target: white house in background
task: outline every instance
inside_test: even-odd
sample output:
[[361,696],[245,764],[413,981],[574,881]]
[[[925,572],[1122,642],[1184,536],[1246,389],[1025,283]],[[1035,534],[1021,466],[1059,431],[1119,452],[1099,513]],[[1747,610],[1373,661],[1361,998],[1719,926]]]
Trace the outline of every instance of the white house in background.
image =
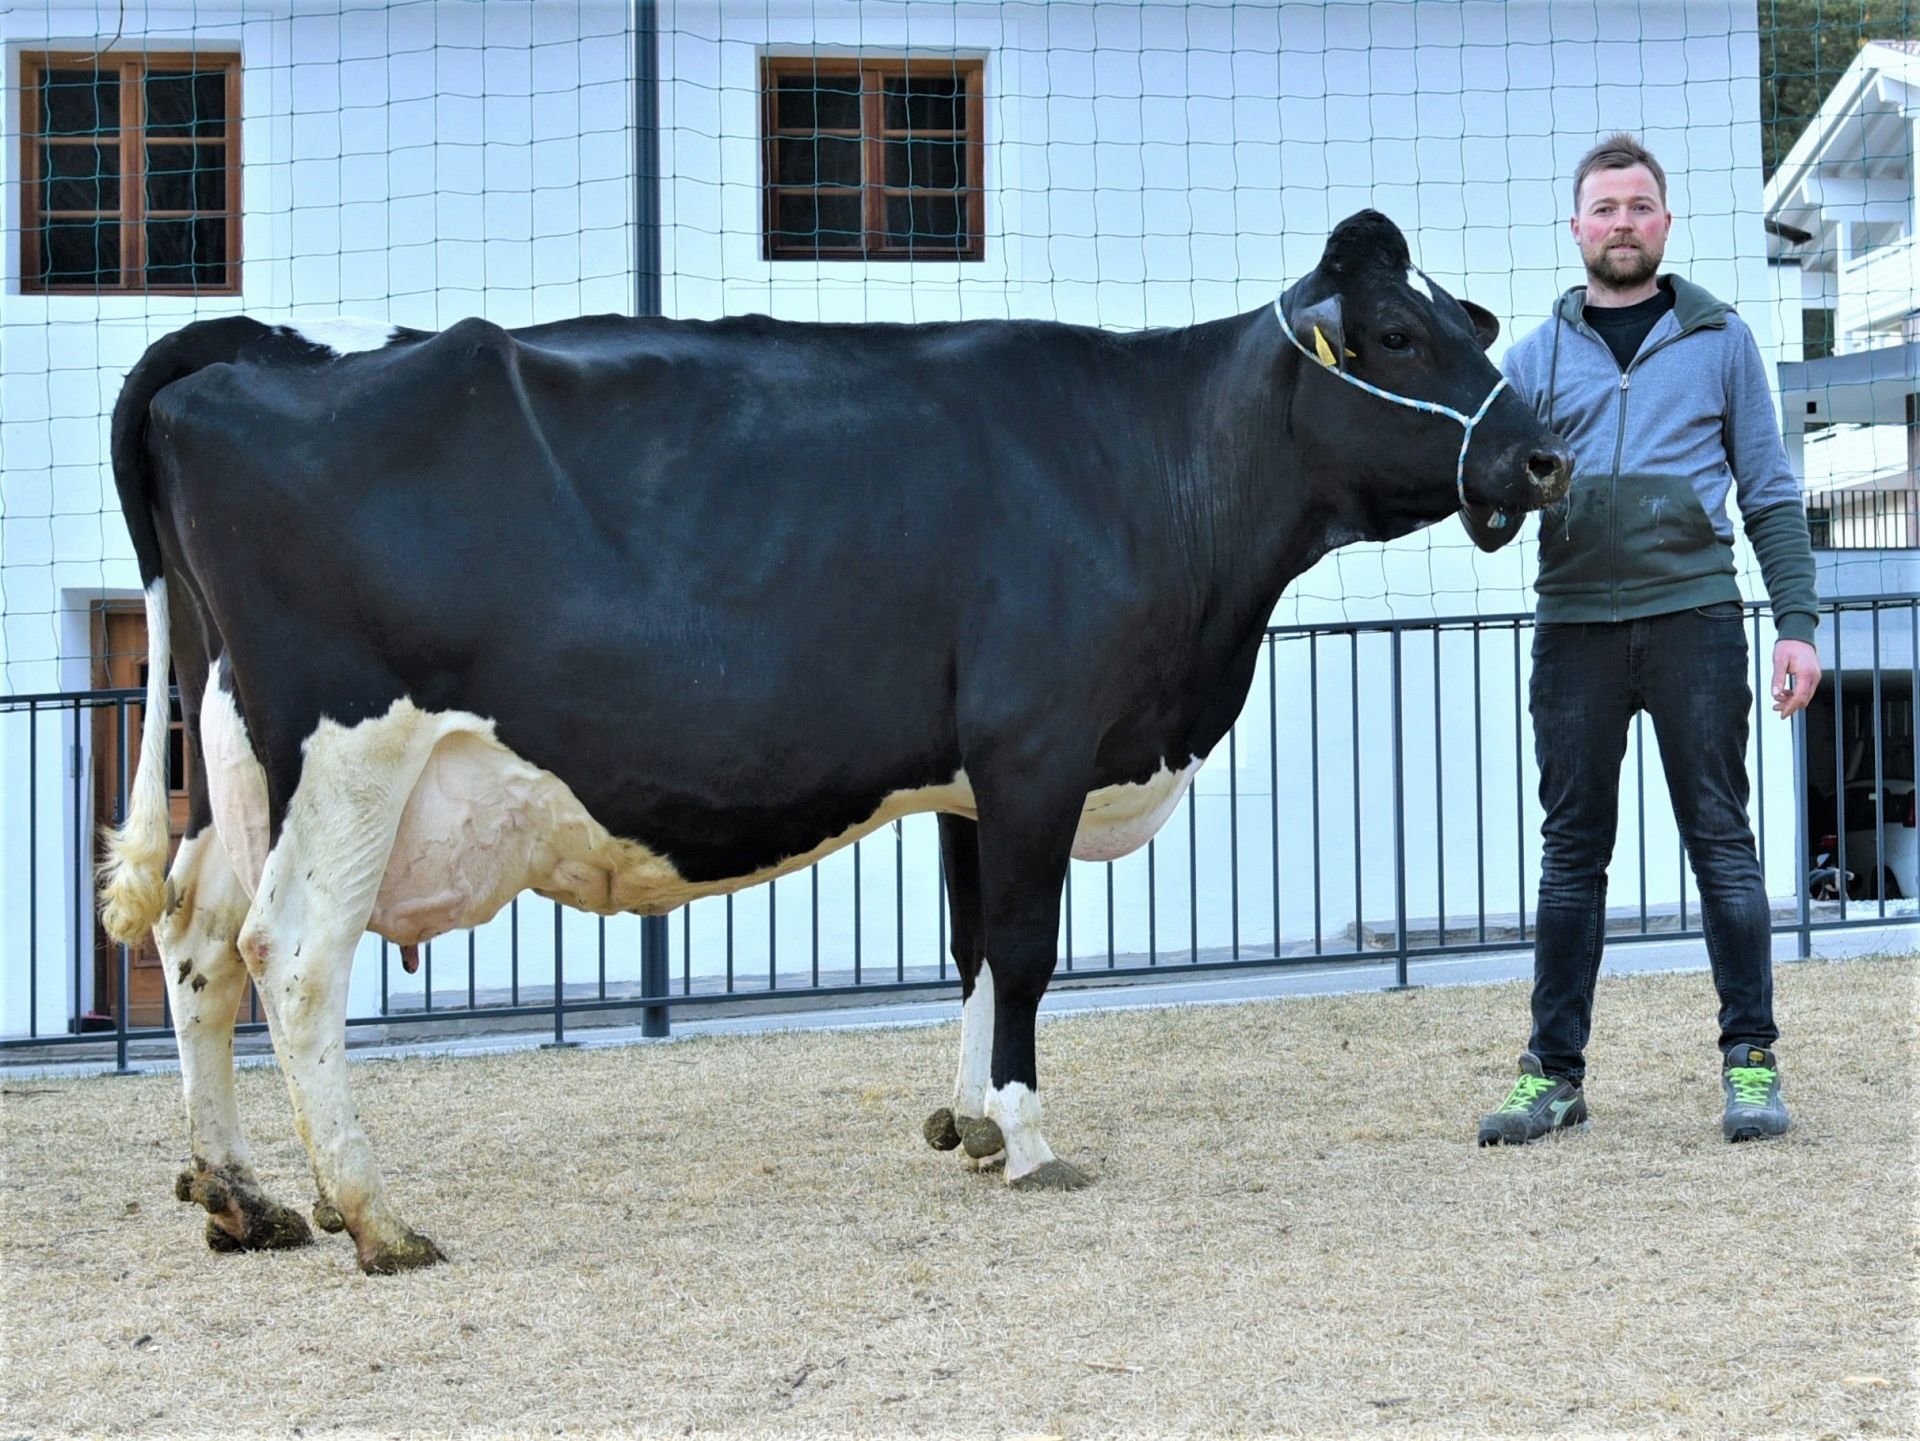
[[[657,241],[665,313],[692,318],[758,310],[793,319],[1051,318],[1121,327],[1183,324],[1262,306],[1314,264],[1331,224],[1368,205],[1399,220],[1427,272],[1501,316],[1508,339],[1537,323],[1581,269],[1565,228],[1572,165],[1599,133],[1641,132],[1666,163],[1679,213],[1671,261],[1744,311],[1771,356],[1779,354],[1761,211],[1756,13],[1736,0],[1597,0],[1593,3],[1313,0],[1228,5],[671,0],[658,4],[659,213],[649,236],[635,185],[636,48],[631,7],[622,3],[237,0],[208,4],[43,0],[0,10],[6,88],[0,178],[6,218],[0,373],[0,694],[93,686],[110,609],[140,594],[105,460],[105,420],[122,375],[148,342],[190,318],[246,311],[270,319],[354,314],[433,328],[476,313],[509,325],[636,303],[636,250]],[[1529,905],[1537,819],[1523,647],[1505,630],[1474,644],[1463,631],[1407,647],[1400,689],[1410,724],[1401,771],[1392,768],[1387,635],[1278,645],[1231,747],[1221,746],[1149,858],[1076,869],[1069,927],[1079,957],[1298,944],[1393,916],[1399,817],[1409,915],[1500,916]],[[830,72],[930,62],[978,87],[978,243],[964,256],[782,255],[762,164],[781,125],[767,77],[808,58]],[[0,716],[0,1032],[26,1028],[28,950],[44,957],[33,1004],[44,1028],[97,999],[90,907],[70,860],[86,853],[111,739],[53,717]],[[741,973],[765,976],[768,938],[804,974],[817,934],[825,966],[844,969],[859,941],[868,974],[935,958],[940,909],[931,821],[914,821],[776,886],[697,906],[672,928],[675,972],[716,973],[729,937]],[[1393,544],[1337,551],[1294,585],[1274,619],[1290,624],[1530,610],[1533,539],[1484,557],[1449,523]],[[108,152],[156,168],[159,189],[91,190],[86,126],[105,133],[100,114],[68,106],[58,199],[33,187],[32,77],[88,65],[100,50],[126,70]],[[602,934],[591,916],[550,917],[541,901],[477,938],[483,985],[550,980],[553,938],[565,932],[570,982],[592,977]],[[1620,854],[1645,846],[1647,863],[1614,887],[1615,903],[1671,906],[1687,887],[1660,775],[1635,747],[1628,770],[1648,777],[1647,819],[1623,807]],[[112,285],[49,288],[22,224],[42,211],[113,205],[125,249],[103,258],[63,231],[61,265],[113,265]],[[1754,741],[1774,893],[1794,890],[1789,748],[1778,730]],[[169,94],[143,162],[140,66],[178,72],[183,54],[223,78]],[[631,977],[638,923],[607,924],[609,968]],[[141,205],[230,210],[216,228],[137,213]],[[384,982],[362,957],[354,1010],[376,1009]],[[208,192],[181,190],[182,153],[197,145]],[[775,183],[805,182],[824,151]]]
[[[1920,42],[1867,42],[1776,170],[1765,190],[1768,242],[1787,309],[1782,328],[1803,347],[1778,367],[1788,446],[1804,479],[1823,597],[1908,596],[1920,591],[1920,195],[1916,188],[1916,156],[1920,156]],[[1848,868],[1870,878],[1886,870],[1876,864],[1875,781],[1877,767],[1884,789],[1887,865],[1903,897],[1915,896],[1912,802],[1915,773],[1915,616],[1911,605],[1880,613],[1846,612],[1818,638],[1830,679],[1807,716],[1809,812],[1817,831],[1848,832]],[[1847,797],[1844,828],[1835,805],[1836,792]]]
[[[1781,269],[1783,291],[1797,314],[1786,317],[1788,351],[1780,372],[1783,413],[1789,444],[1805,480],[1810,516],[1834,594],[1890,594],[1920,589],[1920,362],[1920,200],[1915,187],[1915,156],[1920,150],[1920,41],[1867,42],[1764,188],[1769,255]],[[1843,567],[1833,557],[1850,553],[1857,563]]]

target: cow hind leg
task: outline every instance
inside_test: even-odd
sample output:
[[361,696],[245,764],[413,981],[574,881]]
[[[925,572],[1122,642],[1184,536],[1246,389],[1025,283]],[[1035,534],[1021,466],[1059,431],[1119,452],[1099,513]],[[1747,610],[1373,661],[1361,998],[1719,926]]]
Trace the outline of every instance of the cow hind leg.
[[984,942],[980,901],[977,825],[964,817],[941,815],[940,831],[952,929],[952,953],[962,984],[961,1042],[952,1103],[930,1114],[922,1130],[929,1144],[942,1151],[963,1148],[969,1164],[987,1170],[1004,1159],[997,1129],[984,1121],[993,1039],[994,993],[992,971],[984,966]]
[[315,1217],[328,1230],[336,1217],[354,1241],[362,1270],[384,1275],[445,1260],[439,1246],[404,1223],[387,1195],[370,1142],[359,1124],[347,1072],[345,1024],[351,961],[378,892],[404,805],[437,739],[429,719],[402,701],[384,716],[347,730],[324,720],[305,746],[301,776],[278,840],[268,857],[238,948],[259,988],[277,1054],[292,1100],[296,1127],[309,1153],[321,1199]]
[[209,1213],[204,1237],[211,1248],[222,1252],[300,1246],[312,1241],[311,1231],[300,1214],[268,1197],[256,1177],[235,1101],[233,1043],[235,1018],[248,978],[235,944],[250,905],[218,836],[205,828],[181,843],[167,883],[168,905],[153,928],[165,976],[180,1058],[191,1145],[191,1161],[175,1180],[178,1199],[200,1205]]

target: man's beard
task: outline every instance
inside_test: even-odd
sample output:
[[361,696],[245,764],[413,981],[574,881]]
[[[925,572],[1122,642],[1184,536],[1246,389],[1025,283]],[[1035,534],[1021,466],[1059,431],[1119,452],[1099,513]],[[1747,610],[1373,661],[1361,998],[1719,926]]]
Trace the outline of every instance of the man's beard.
[[1624,254],[1616,255],[1610,247],[1603,247],[1598,256],[1587,261],[1589,276],[1615,289],[1630,289],[1653,277],[1658,269],[1661,257],[1643,248],[1635,248]]

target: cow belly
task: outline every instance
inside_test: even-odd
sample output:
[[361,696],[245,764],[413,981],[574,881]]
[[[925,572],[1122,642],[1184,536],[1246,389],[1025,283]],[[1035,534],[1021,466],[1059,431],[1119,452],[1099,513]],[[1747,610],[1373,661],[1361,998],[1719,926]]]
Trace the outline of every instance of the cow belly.
[[441,740],[410,795],[368,928],[399,943],[410,944],[488,920],[524,888],[592,913],[662,913],[707,896],[730,893],[803,868],[885,824],[909,813],[943,810],[972,814],[973,799],[962,772],[950,784],[891,793],[868,819],[802,853],[747,875],[698,883],[682,877],[669,858],[632,841],[613,836],[591,816],[563,781],[521,759],[493,738],[488,730],[461,730]]
[[[488,921],[521,891],[529,888],[568,905],[599,914],[662,913],[703,897],[739,890],[803,868],[897,818],[924,811],[976,816],[975,796],[963,770],[947,784],[892,793],[862,822],[808,850],[751,874],[705,882],[688,881],[667,858],[635,842],[613,836],[591,816],[563,780],[521,758],[494,738],[490,721],[464,714],[433,717],[443,731],[404,806],[367,928],[399,944],[411,944]],[[267,858],[269,829],[264,775],[230,697],[210,682],[202,712],[202,736],[211,805],[217,830],[249,895],[255,894]],[[1164,767],[1146,783],[1110,786],[1088,793],[1073,846],[1077,859],[1100,861],[1127,855],[1151,839],[1174,809],[1201,763],[1196,759],[1177,772]]]
[[1157,833],[1187,790],[1202,761],[1194,759],[1176,773],[1163,763],[1159,772],[1144,783],[1110,786],[1091,792],[1087,798],[1071,851],[1076,860],[1109,861],[1125,856],[1146,843]]

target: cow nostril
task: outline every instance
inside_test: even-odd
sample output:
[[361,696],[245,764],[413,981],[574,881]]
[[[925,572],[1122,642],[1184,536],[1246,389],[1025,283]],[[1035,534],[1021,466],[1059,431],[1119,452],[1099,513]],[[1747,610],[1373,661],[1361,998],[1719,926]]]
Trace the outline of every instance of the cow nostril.
[[1570,469],[1570,462],[1565,454],[1555,451],[1544,451],[1533,454],[1527,462],[1527,470],[1536,484],[1543,485],[1551,484],[1566,476]]

